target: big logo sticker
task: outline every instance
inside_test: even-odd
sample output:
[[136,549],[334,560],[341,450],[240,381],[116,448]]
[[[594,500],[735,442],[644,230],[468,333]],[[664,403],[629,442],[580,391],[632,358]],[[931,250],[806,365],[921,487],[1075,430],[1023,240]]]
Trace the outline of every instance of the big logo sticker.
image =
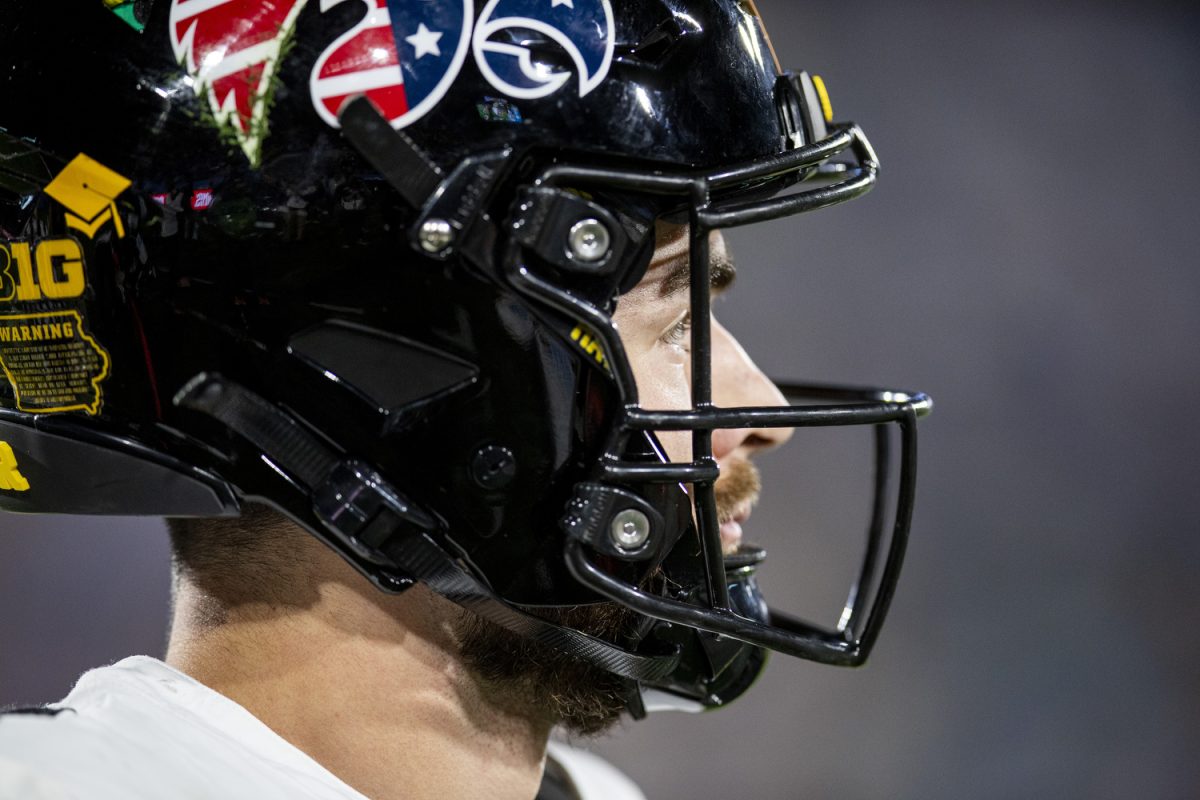
[[[316,60],[309,83],[314,110],[331,126],[337,127],[340,108],[352,95],[365,94],[397,129],[410,125],[436,106],[455,82],[471,50],[482,75],[500,92],[519,99],[544,98],[564,88],[573,73],[537,62],[521,32],[530,32],[562,49],[576,73],[580,97],[594,90],[608,74],[614,52],[614,23],[610,0],[489,0],[477,21],[472,18],[473,0],[358,0],[367,6],[365,17],[333,42]],[[233,135],[253,166],[259,162],[279,64],[306,0],[171,0],[170,31],[173,50],[192,77],[197,94],[206,95],[218,126]],[[320,0],[322,13],[348,0]]]
[[103,400],[102,386],[111,373],[109,353],[90,335],[84,298],[88,288],[84,248],[79,237],[117,239],[126,235],[116,199],[132,185],[130,180],[84,154],[79,154],[43,190],[62,208],[66,226],[79,233],[45,238],[35,236],[19,239],[0,238],[0,375],[11,385],[17,410],[34,413],[56,413],[81,411],[94,416],[100,412]]

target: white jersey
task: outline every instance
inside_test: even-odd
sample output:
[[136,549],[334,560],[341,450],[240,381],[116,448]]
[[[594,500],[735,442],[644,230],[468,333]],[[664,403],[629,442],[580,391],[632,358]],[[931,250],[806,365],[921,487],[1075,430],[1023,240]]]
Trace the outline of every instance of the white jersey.
[[[231,800],[238,797],[257,800],[368,800],[280,736],[238,704],[156,659],[136,655],[111,666],[86,672],[66,699],[35,713],[0,714],[0,800]],[[623,774],[593,755],[551,742],[551,757],[562,769],[548,771],[560,776],[555,796],[575,796],[583,800],[644,800],[644,796]]]

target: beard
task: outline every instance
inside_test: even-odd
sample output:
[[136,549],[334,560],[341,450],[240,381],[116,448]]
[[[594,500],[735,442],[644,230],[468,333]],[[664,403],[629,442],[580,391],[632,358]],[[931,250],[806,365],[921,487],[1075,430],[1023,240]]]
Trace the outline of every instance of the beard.
[[[575,656],[521,636],[475,614],[464,610],[454,626],[463,660],[490,703],[525,716],[545,720],[578,736],[595,736],[616,725],[636,687],[629,681]],[[623,606],[609,601],[592,605],[539,609],[538,616],[561,627],[572,628],[611,643],[626,641],[637,631],[645,618]],[[756,501],[760,488],[759,472],[749,461],[737,460],[725,466],[714,490],[718,521],[729,521],[740,509]],[[660,567],[643,584],[643,588],[661,586],[664,577]]]
[[[634,688],[631,682],[578,657],[524,637],[470,612],[464,611],[455,626],[463,661],[490,703],[515,713],[561,726],[573,735],[592,736],[608,730],[618,721]],[[642,617],[626,608],[606,601],[595,605],[539,609],[536,615],[554,624],[584,632],[610,642],[618,642],[634,631]]]
[[721,479],[714,485],[714,491],[718,522],[723,523],[732,520],[742,507],[751,507],[757,502],[761,489],[761,476],[754,464],[744,459],[731,462],[721,469]]

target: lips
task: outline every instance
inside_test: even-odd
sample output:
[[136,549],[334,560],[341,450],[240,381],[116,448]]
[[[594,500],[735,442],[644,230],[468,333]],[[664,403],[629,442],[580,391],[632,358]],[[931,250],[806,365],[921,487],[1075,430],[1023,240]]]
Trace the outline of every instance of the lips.
[[743,537],[743,531],[741,525],[738,521],[731,520],[720,525],[720,534],[722,545],[722,550],[725,555],[729,555],[736,551]]
[[720,533],[723,554],[728,555],[738,550],[743,538],[743,530],[742,526],[749,518],[751,511],[751,504],[748,500],[738,505],[730,518],[720,523]]

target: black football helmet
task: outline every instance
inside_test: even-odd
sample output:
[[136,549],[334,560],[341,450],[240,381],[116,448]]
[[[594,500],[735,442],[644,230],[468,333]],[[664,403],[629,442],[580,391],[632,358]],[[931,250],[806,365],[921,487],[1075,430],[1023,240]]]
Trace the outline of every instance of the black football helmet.
[[[383,591],[400,592],[417,580],[487,619],[625,677],[635,715],[651,689],[705,708],[737,698],[760,672],[768,649],[841,666],[862,663],[879,633],[900,569],[914,500],[916,419],[932,407],[922,393],[784,385],[792,407],[722,408],[712,405],[709,232],[819,209],[864,194],[875,182],[879,162],[858,126],[833,122],[822,82],[808,73],[781,71],[752,0],[79,0],[70,4],[12,0],[0,36],[0,509],[26,513],[235,516],[246,501],[267,502],[325,542]],[[754,577],[761,549],[723,556],[712,488],[720,475],[710,447],[714,429],[872,425],[876,443],[875,504],[859,577],[833,630],[767,608]],[[659,219],[690,224],[692,408],[644,408],[611,314],[648,268]],[[609,601],[635,611],[643,622],[630,638],[612,642],[543,620],[536,609]],[[654,432],[692,431],[692,461],[671,463]]]

